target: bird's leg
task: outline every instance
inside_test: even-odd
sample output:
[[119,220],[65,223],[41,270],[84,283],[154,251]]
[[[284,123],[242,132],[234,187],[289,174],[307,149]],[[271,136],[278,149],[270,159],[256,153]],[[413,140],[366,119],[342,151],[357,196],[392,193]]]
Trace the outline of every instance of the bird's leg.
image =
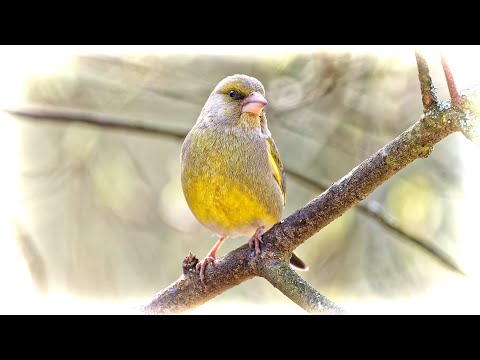
[[200,278],[202,282],[203,283],[204,283],[205,273],[205,269],[208,264],[209,263],[214,262],[216,258],[216,253],[221,246],[223,242],[226,238],[226,236],[222,236],[212,248],[208,253],[206,257],[197,263],[196,268],[197,271],[199,271]]
[[250,242],[248,242],[250,250],[254,245],[255,248],[255,252],[257,255],[260,254],[261,250],[260,251],[259,243],[261,243],[263,244],[262,238],[261,238],[264,233],[264,227],[262,226],[258,228],[255,233],[249,241]]

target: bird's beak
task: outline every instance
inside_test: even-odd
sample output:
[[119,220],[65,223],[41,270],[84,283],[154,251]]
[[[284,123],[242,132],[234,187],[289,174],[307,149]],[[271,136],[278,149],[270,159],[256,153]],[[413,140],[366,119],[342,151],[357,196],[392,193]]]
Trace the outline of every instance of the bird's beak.
[[266,99],[260,93],[256,92],[252,92],[249,96],[244,99],[242,103],[242,113],[246,112],[251,113],[258,115],[261,111],[268,103]]

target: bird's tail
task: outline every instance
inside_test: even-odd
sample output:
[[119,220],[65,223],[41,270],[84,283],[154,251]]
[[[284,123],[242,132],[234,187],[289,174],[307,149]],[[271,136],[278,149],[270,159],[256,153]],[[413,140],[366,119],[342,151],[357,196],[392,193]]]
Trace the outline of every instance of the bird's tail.
[[294,253],[292,253],[292,256],[290,260],[290,264],[296,268],[300,270],[306,271],[308,270],[308,266]]

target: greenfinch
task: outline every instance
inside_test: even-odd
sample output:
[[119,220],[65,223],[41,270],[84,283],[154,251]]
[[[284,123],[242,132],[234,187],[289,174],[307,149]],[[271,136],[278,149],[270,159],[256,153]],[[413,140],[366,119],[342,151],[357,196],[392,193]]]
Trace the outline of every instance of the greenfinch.
[[[261,252],[260,247],[262,234],[281,220],[286,198],[286,186],[284,168],[277,148],[268,127],[264,108],[267,104],[264,87],[260,81],[250,76],[237,74],[227,77],[219,82],[209,97],[193,127],[185,138],[181,152],[181,179],[183,191],[187,202],[192,212],[199,222],[219,236],[220,238],[203,260],[199,261],[196,268],[203,283],[206,266],[216,259],[216,253],[226,238],[245,235],[250,236],[249,246],[254,248],[257,255]],[[305,264],[293,254],[290,263],[301,269],[306,269]]]

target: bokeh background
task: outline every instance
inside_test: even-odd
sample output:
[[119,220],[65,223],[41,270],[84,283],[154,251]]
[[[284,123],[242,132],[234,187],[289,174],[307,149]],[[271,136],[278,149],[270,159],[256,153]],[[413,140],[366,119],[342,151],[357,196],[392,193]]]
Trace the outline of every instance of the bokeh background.
[[[338,180],[371,154],[417,121],[422,111],[413,47],[277,47],[64,47],[0,47],[1,109],[47,110],[71,119],[97,116],[121,123],[143,125],[178,136],[96,127],[81,122],[39,119],[0,112],[1,163],[0,246],[0,313],[128,313],[179,277],[183,258],[191,251],[201,259],[217,240],[196,221],[185,202],[180,183],[180,137],[191,129],[212,89],[223,77],[240,72],[256,77],[266,86],[269,125],[286,169],[305,178],[288,175],[285,217],[324,191],[304,180],[311,179],[327,186]],[[480,148],[457,133],[438,144],[429,158],[416,161],[377,189],[363,204],[379,208],[413,237],[433,243],[451,256],[467,276],[456,273],[402,235],[391,231],[371,216],[354,208],[314,236],[296,251],[311,267],[301,275],[319,290],[352,313],[479,313],[480,283],[478,216],[480,205]],[[193,313],[305,313],[263,279],[255,278],[232,289],[199,308]],[[447,51],[459,88],[469,88],[480,82],[480,47],[448,47]],[[436,48],[426,47],[426,52],[440,99],[449,99]],[[228,240],[219,252],[220,256],[246,242],[246,237]]]

